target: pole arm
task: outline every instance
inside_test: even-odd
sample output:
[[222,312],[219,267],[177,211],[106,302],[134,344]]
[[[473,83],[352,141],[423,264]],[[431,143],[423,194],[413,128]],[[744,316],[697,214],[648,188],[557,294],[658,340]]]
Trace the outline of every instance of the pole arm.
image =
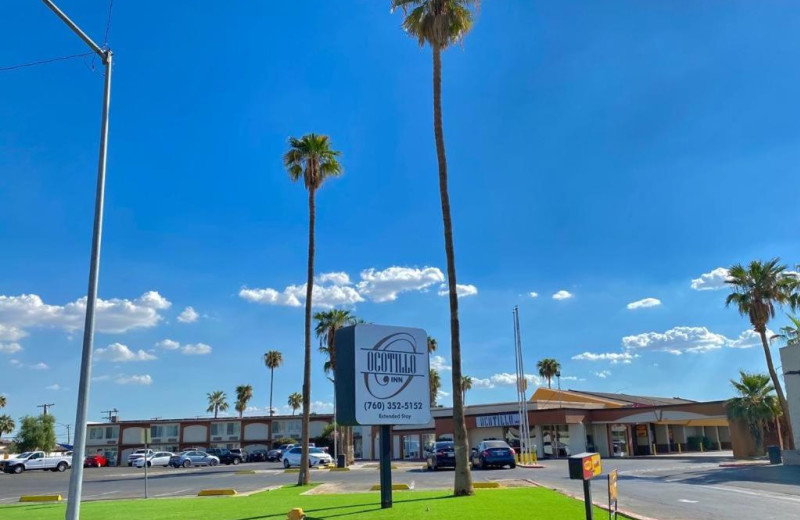
[[103,59],[105,63],[109,51],[104,50],[99,46],[85,33],[62,11],[50,0],[41,0],[78,36],[97,54]]

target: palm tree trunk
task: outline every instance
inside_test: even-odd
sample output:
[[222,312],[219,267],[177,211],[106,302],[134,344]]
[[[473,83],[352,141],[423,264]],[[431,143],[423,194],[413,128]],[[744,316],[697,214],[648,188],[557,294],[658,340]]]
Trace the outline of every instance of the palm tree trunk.
[[298,480],[298,485],[307,485],[310,481],[309,463],[310,417],[310,406],[311,398],[310,394],[311,378],[311,326],[312,316],[311,312],[312,302],[315,244],[315,188],[310,188],[309,193],[309,230],[308,253],[307,285],[305,309],[304,346],[303,410],[301,459]]
[[783,414],[786,419],[787,428],[785,433],[787,438],[785,442],[787,449],[794,449],[794,440],[792,427],[788,405],[779,379],[775,370],[772,359],[766,334],[765,326],[758,330],[762,343],[765,354],[768,369],[772,382],[777,394]]
[[551,378],[549,377],[547,377],[548,387],[548,389],[551,389]]
[[274,375],[274,367],[271,367],[270,370],[271,372],[270,391],[269,406],[268,415],[271,416],[273,415],[273,397]]
[[453,416],[455,457],[454,496],[473,495],[472,477],[469,468],[469,450],[462,391],[462,374],[457,289],[452,223],[448,187],[448,175],[442,121],[441,96],[441,47],[435,43],[432,47],[433,53],[433,84],[434,128],[438,165],[439,183],[443,222],[449,291],[451,334],[452,380],[453,396]]
[[217,419],[218,415],[218,405],[215,405],[214,408],[214,418]]

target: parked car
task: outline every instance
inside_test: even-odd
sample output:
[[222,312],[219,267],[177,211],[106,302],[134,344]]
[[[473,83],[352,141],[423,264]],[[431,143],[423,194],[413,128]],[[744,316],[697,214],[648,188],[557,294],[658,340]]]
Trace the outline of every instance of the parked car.
[[[309,447],[309,467],[332,465],[333,461],[332,457],[322,449],[314,447]],[[302,447],[294,447],[283,454],[283,466],[288,469],[292,466],[300,466]]]
[[128,466],[132,466],[135,461],[140,458],[146,457],[150,457],[155,452],[151,449],[137,449],[132,453],[128,455],[127,462]]
[[173,455],[170,459],[169,465],[173,467],[182,467],[186,468],[194,465],[205,466],[203,465],[214,466],[219,465],[219,459],[215,456],[209,454],[203,451],[194,451],[184,451],[177,455]]
[[170,452],[156,452],[146,458],[142,457],[138,458],[134,461],[133,466],[139,468],[143,468],[146,461],[147,467],[156,466],[161,466],[166,467],[170,465],[170,461],[174,454]]
[[66,457],[60,454],[48,454],[42,451],[33,451],[31,452],[25,452],[5,460],[0,460],[0,468],[6,473],[20,474],[25,471],[38,470],[48,470],[62,472],[71,467],[71,457]]
[[97,453],[98,454],[89,455],[85,457],[83,465],[85,467],[95,467],[99,468],[108,466],[109,462],[107,458],[103,454]]
[[281,461],[283,457],[283,454],[287,452],[295,446],[295,444],[283,444],[277,448],[268,451],[267,454],[266,460],[270,462],[277,461]]
[[[567,457],[571,455],[571,453],[568,445],[562,442],[558,442],[558,457]],[[546,440],[543,444],[543,453],[547,456],[553,456],[553,449],[552,442]]]
[[487,441],[482,441],[476,448],[472,450],[471,460],[474,468],[486,469],[493,466],[502,467],[507,465],[512,469],[516,467],[515,451],[504,441],[498,440],[489,440]]
[[237,448],[233,448],[235,449],[230,449],[230,452],[235,455],[240,457],[241,462],[247,462],[248,458],[248,454],[245,450]]
[[436,470],[442,467],[455,467],[454,446],[454,442],[450,441],[441,441],[435,443],[427,453],[426,461],[428,470]]
[[249,452],[247,458],[248,462],[264,462],[268,460],[268,451],[261,449],[257,449]]
[[212,455],[218,458],[220,463],[228,465],[232,464],[237,465],[242,462],[242,458],[240,454],[233,454],[230,450],[223,448],[211,448],[205,451],[207,454]]

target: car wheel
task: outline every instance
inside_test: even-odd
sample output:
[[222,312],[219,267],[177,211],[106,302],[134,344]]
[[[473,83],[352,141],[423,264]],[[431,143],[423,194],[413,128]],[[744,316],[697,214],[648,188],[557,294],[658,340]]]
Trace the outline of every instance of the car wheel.
[[67,464],[64,462],[60,462],[57,466],[56,468],[58,472],[64,472],[67,468]]
[[148,468],[152,466],[152,462],[151,461],[147,461],[146,464]]
[[516,463],[514,462],[509,465],[510,470],[511,469],[515,469],[516,467]]
[[283,460],[283,465],[286,469],[290,468],[290,464],[287,458]]
[[232,460],[233,465],[238,465],[241,461],[242,460],[237,457],[235,458]]
[[218,465],[218,461],[214,459],[212,459],[209,463],[210,466],[216,466]]
[[191,461],[187,460],[183,462],[182,466],[185,468],[189,468],[191,465],[192,464]]
[[18,466],[14,466],[13,471],[14,474],[21,474],[25,469],[23,465],[16,465]]

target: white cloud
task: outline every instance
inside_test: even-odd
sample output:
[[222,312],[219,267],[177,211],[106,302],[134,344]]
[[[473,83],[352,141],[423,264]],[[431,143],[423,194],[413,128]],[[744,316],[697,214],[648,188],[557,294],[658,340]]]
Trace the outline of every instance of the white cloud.
[[553,293],[552,298],[556,300],[564,300],[569,299],[574,297],[575,296],[571,293],[565,290],[560,290],[554,294]]
[[611,371],[607,370],[603,370],[599,371],[596,371],[592,373],[599,378],[605,379],[606,378],[611,375]]
[[350,278],[348,274],[344,272],[331,272],[329,273],[323,273],[318,276],[316,281],[321,284],[329,282],[334,285],[338,286],[349,285],[351,284]]
[[[40,296],[33,294],[25,294],[18,296],[8,296],[0,295],[0,320],[5,330],[12,330],[14,334],[25,334],[24,329],[30,327],[51,327],[60,328],[70,332],[81,329],[84,323],[86,302],[85,297],[63,305],[53,305],[45,303]],[[158,311],[166,309],[170,306],[170,302],[154,291],[150,291],[133,300],[123,299],[97,300],[96,311],[96,331],[107,333],[120,333],[137,328],[146,328],[155,326],[162,318]]]
[[691,288],[698,291],[711,290],[717,290],[725,288],[728,285],[725,283],[729,276],[728,268],[718,267],[710,272],[701,274],[701,277],[691,280]]
[[44,389],[57,391],[62,389],[62,387],[58,384],[57,383],[55,384],[49,385],[45,387],[46,388]]
[[448,362],[443,356],[435,355],[430,358],[430,368],[439,371],[448,371],[452,369],[451,364],[450,366]]
[[378,302],[394,301],[401,292],[418,291],[426,289],[432,285],[444,282],[445,278],[441,270],[435,267],[416,268],[393,266],[381,271],[372,268],[364,270],[360,273],[361,281],[356,285],[360,293],[373,301]]
[[212,353],[212,347],[206,344],[202,343],[195,344],[186,344],[181,347],[181,353],[187,355],[206,355]]
[[652,332],[622,337],[623,347],[627,350],[650,350],[667,352],[678,355],[686,352],[693,353],[702,353],[722,348],[729,340],[724,335],[713,333],[705,327],[676,327],[662,333]]
[[[456,284],[456,291],[458,298],[475,295],[478,293],[477,287],[473,285],[469,284]],[[442,284],[438,293],[441,296],[445,296],[449,295],[449,289],[446,284]]]
[[[738,348],[742,349],[751,348],[757,346],[762,346],[760,334],[750,328],[741,333],[737,339],[733,340],[728,340],[727,346],[731,348]],[[771,338],[775,333],[767,328],[766,333],[767,338]]]
[[302,304],[295,296],[285,293],[281,293],[272,288],[258,289],[252,289],[242,288],[239,293],[240,297],[250,302],[271,305],[280,305],[298,307]]
[[152,377],[149,375],[120,375],[115,378],[114,382],[121,385],[126,385],[130,384],[137,385],[151,385],[153,381]]
[[571,357],[572,360],[597,361],[609,361],[613,364],[623,363],[624,364],[630,364],[634,358],[638,357],[638,354],[632,354],[628,352],[594,353],[590,352],[585,352]]
[[[517,378],[515,374],[505,372],[495,374],[487,378],[479,378],[473,377],[473,388],[486,388],[490,389],[499,386],[512,386],[516,385]],[[537,375],[529,374],[525,374],[525,379],[526,379],[535,386],[540,386],[542,382],[541,378]]]
[[99,348],[95,350],[95,359],[100,361],[119,362],[151,361],[157,359],[154,355],[148,353],[141,349],[135,352],[125,345],[120,343],[114,343],[105,348]]
[[18,352],[23,350],[20,344],[15,342],[10,343],[0,343],[0,353],[11,354]]
[[12,342],[21,339],[27,335],[26,332],[16,327],[0,323],[0,341],[10,341]]
[[538,298],[539,294],[536,292],[530,292],[529,295],[532,299]]
[[641,300],[635,301],[627,304],[627,309],[632,310],[643,308],[648,308],[657,306],[661,305],[661,301],[659,299],[653,298],[648,297]]
[[179,322],[184,323],[193,323],[197,321],[199,317],[199,315],[192,306],[187,306],[180,314],[177,318]]
[[47,364],[41,362],[33,364],[27,364],[20,361],[16,359],[11,359],[9,362],[10,364],[19,368],[25,368],[35,370],[46,370],[50,368]]
[[582,382],[587,380],[584,378],[579,378],[575,376],[562,376],[561,379],[563,381],[575,381]]
[[166,350],[176,350],[180,347],[180,343],[176,341],[169,339],[164,339],[164,340],[157,342],[155,345],[160,348]]
[[316,401],[312,401],[310,406],[311,412],[322,413],[333,413],[333,402]]
[[[296,307],[302,306],[305,301],[307,284],[287,286],[282,293],[270,288],[262,289],[250,289],[244,288],[240,290],[239,296],[244,299],[255,303]],[[350,306],[365,300],[353,287],[336,285],[324,286],[315,284],[312,290],[312,306],[323,308],[332,308],[338,306]]]

